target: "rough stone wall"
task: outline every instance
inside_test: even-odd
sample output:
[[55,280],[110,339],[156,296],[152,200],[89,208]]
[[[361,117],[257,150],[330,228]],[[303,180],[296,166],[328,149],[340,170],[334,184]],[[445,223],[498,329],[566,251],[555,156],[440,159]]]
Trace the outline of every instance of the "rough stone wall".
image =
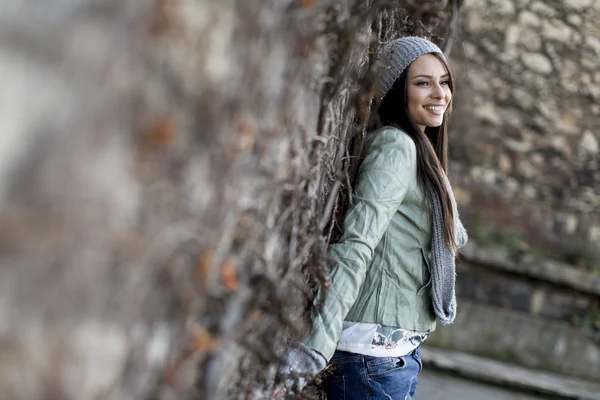
[[471,353],[536,369],[556,372],[565,376],[578,377],[597,383],[600,372],[600,275],[572,268],[554,260],[508,250],[502,246],[482,245],[474,240],[469,240],[457,265],[457,283],[458,313],[454,324],[436,330],[427,341],[426,345],[443,347],[457,351]]
[[545,320],[562,321],[575,329],[579,329],[595,337],[600,345],[600,274],[576,269],[557,261],[528,254],[519,254],[498,246],[481,245],[471,240],[465,248],[458,267],[457,296],[477,301],[488,306],[518,311],[537,316]]
[[[519,365],[535,370],[555,372],[563,377],[574,377],[597,383],[600,372],[600,344],[588,335],[573,329],[566,325],[549,322],[531,315],[497,308],[491,308],[480,301],[459,298],[460,310],[454,323],[443,329],[437,329],[424,345],[444,348],[462,353],[471,353],[491,359],[501,360],[512,364]],[[580,388],[585,386],[577,384]]]
[[600,2],[593,0],[511,0],[467,0],[463,12],[458,37],[463,43],[457,43],[453,54],[460,82],[460,92],[452,131],[453,177],[463,190],[458,190],[464,216],[480,216],[488,223],[510,228],[521,233],[534,242],[563,240],[576,233],[596,242],[600,239],[600,73],[597,69],[600,65]]
[[456,2],[432,1],[417,5],[410,1],[152,0],[80,0],[58,1],[24,0],[0,4],[0,339],[0,397],[15,400],[56,399],[179,399],[264,398],[259,390],[270,383],[269,374],[287,335],[297,335],[303,324],[298,315],[311,291],[309,281],[323,281],[327,226],[338,194],[349,190],[342,167],[350,161],[349,138],[367,122],[372,81],[371,60],[380,40],[392,35],[418,33],[441,26],[452,13],[441,12]]

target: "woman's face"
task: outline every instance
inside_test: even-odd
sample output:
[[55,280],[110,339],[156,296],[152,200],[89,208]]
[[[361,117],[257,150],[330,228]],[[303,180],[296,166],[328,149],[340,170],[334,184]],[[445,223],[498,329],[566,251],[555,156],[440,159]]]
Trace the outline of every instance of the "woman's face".
[[432,54],[425,54],[416,59],[410,66],[408,72],[408,87],[407,91],[408,99],[408,112],[422,131],[427,127],[439,127],[443,122],[444,114],[452,98],[450,86],[450,76],[448,71],[442,61]]

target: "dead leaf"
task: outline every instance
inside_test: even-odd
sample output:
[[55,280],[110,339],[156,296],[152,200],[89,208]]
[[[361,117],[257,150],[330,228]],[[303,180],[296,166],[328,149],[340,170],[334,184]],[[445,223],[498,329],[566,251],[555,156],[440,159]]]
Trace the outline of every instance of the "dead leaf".
[[139,162],[140,161],[146,160],[152,155],[162,150],[166,150],[176,139],[176,132],[175,122],[169,118],[161,118],[152,124],[150,128],[142,133],[136,156]]
[[254,125],[247,121],[240,122],[239,129],[240,134],[239,139],[239,145],[241,150],[246,149],[250,147],[254,143],[255,137],[256,129]]
[[166,118],[162,118],[154,124],[147,134],[150,142],[149,144],[153,147],[158,149],[167,147],[173,143],[176,137],[175,123],[172,119]]
[[301,0],[301,6],[304,7],[311,7],[317,4],[317,0]]
[[221,272],[221,279],[224,285],[230,290],[234,292],[238,290],[240,285],[234,263],[231,259],[224,262]]
[[172,7],[175,0],[157,0],[155,4],[154,18],[150,26],[150,36],[158,36],[164,33],[169,30],[173,27],[173,14]]
[[217,338],[206,330],[206,329],[199,325],[195,325],[192,329],[192,353],[206,353],[212,351],[216,346],[218,342]]
[[204,280],[208,279],[209,274],[213,264],[214,254],[211,252],[207,251],[200,256],[198,260],[196,269],[196,273],[200,278]]

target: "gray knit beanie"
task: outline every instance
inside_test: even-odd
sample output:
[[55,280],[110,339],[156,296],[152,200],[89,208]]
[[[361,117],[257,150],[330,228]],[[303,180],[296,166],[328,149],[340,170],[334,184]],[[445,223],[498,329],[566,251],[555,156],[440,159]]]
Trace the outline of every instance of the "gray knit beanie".
[[387,43],[383,45],[379,54],[379,58],[383,65],[382,66],[379,75],[379,83],[377,95],[379,99],[382,99],[392,87],[403,72],[413,61],[422,55],[430,53],[436,53],[440,55],[446,60],[440,48],[436,45],[428,40],[417,37],[404,37]]

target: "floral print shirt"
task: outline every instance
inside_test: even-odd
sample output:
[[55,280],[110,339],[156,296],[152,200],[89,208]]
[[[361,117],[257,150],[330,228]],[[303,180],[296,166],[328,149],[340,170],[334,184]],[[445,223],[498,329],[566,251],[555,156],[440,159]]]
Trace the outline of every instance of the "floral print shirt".
[[430,332],[421,332],[403,329],[395,327],[383,326],[379,324],[344,321],[342,329],[342,334],[337,346],[338,350],[379,357],[399,357],[408,354],[421,345],[428,336]]

